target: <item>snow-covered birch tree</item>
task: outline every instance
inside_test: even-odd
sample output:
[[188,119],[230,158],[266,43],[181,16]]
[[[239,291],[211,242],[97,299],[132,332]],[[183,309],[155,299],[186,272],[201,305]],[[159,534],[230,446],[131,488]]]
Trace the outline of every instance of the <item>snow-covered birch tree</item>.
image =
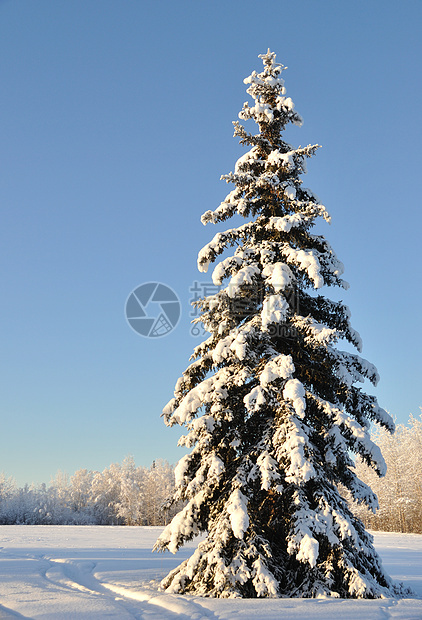
[[239,117],[243,120],[253,119],[259,128],[255,136],[235,121],[235,136],[250,149],[237,161],[234,171],[222,177],[234,187],[217,209],[203,214],[202,224],[222,222],[238,214],[246,219],[242,225],[219,233],[199,252],[198,267],[202,273],[214,262],[213,283],[222,286],[218,293],[198,301],[201,322],[211,336],[193,350],[192,362],[177,383],[174,396],[162,412],[167,425],[184,425],[188,431],[179,443],[193,449],[177,464],[175,500],[187,502],[158,539],[155,549],[174,552],[186,541],[205,532],[194,554],[166,577],[161,584],[169,592],[190,592],[205,596],[232,597],[296,596],[375,597],[392,594],[397,590],[383,570],[364,525],[351,512],[338,487],[347,489],[356,501],[377,509],[377,497],[354,473],[352,454],[357,452],[380,476],[385,473],[384,459],[367,432],[372,420],[393,432],[393,419],[379,406],[375,397],[365,393],[356,383],[378,381],[377,368],[357,354],[339,350],[337,342],[345,339],[361,352],[361,339],[351,325],[349,309],[341,302],[332,301],[317,290],[326,287],[348,287],[341,277],[344,268],[325,237],[310,233],[318,217],[330,222],[329,214],[312,191],[301,185],[306,161],[318,148],[318,144],[295,149],[282,139],[281,133],[289,122],[300,126],[302,121],[285,89],[275,54],[269,51],[261,57],[265,68],[245,79],[253,105],[245,103]]
[[377,530],[422,533],[422,417],[416,418],[411,415],[407,426],[399,423],[393,436],[384,429],[376,428],[373,435],[374,439],[381,449],[387,465],[387,475],[379,479],[375,474],[359,457],[356,461],[356,472],[359,477],[366,482],[377,495],[380,507],[375,515],[366,510],[364,506],[353,506],[353,510],[357,513],[367,527]]

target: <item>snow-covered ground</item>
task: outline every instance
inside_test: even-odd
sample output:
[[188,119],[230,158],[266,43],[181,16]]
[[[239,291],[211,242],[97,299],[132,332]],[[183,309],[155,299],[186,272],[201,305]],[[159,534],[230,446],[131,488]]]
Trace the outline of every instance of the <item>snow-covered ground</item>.
[[291,620],[338,620],[422,620],[422,535],[375,533],[375,543],[388,573],[395,579],[403,582],[414,590],[416,597],[402,600],[387,599],[377,600],[286,599],[228,600],[162,594],[157,589],[157,580],[190,554],[195,543],[186,546],[175,555],[151,553],[151,549],[162,528],[156,527],[46,526],[0,526],[0,620],[20,618],[33,618],[51,620],[93,619],[200,620],[277,620],[284,618]]

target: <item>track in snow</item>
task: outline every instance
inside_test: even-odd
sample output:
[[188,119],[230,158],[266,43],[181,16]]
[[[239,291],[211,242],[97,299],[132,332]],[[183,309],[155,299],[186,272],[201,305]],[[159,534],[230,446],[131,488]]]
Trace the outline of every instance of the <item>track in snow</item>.
[[[284,617],[290,620],[355,620],[360,617],[370,620],[422,620],[422,599],[364,601],[321,599],[268,599],[264,600],[218,599],[171,595],[159,592],[156,582],[191,553],[195,543],[190,543],[175,556],[151,553],[151,549],[162,528],[146,528],[79,526],[0,526],[0,620],[12,620],[18,618],[53,620],[253,620],[260,618],[275,620]],[[376,545],[384,560],[386,568],[397,579],[402,580],[422,598],[422,535],[376,534]]]

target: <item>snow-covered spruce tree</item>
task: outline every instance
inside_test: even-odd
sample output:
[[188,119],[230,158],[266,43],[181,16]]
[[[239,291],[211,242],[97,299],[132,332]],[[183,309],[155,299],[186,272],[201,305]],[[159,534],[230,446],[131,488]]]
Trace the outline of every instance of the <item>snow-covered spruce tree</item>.
[[260,131],[251,136],[237,121],[234,126],[241,143],[252,148],[236,162],[235,171],[222,178],[235,187],[215,211],[207,211],[202,217],[203,224],[221,222],[238,213],[247,220],[243,225],[217,234],[199,253],[198,264],[202,273],[231,245],[236,251],[216,265],[211,278],[218,286],[226,279],[227,287],[197,302],[202,312],[199,318],[211,336],[194,350],[193,361],[176,384],[175,395],[163,411],[166,425],[185,425],[189,432],[179,443],[194,449],[177,464],[175,501],[186,500],[186,506],[175,516],[158,540],[154,549],[175,551],[186,541],[203,532],[206,536],[192,555],[161,582],[166,591],[221,597],[302,596],[379,597],[397,592],[384,571],[363,524],[350,511],[338,488],[347,489],[357,501],[376,509],[377,497],[354,474],[351,453],[358,453],[382,476],[386,468],[381,453],[369,438],[368,426],[374,420],[391,431],[395,428],[390,416],[378,406],[376,398],[366,394],[354,384],[368,379],[375,385],[378,379],[375,367],[357,355],[336,349],[336,342],[343,338],[361,350],[360,336],[351,327],[349,310],[343,303],[330,300],[314,291],[324,286],[348,287],[340,277],[344,268],[323,236],[309,233],[317,217],[330,221],[327,211],[310,190],[303,188],[300,175],[305,172],[305,159],[313,155],[319,145],[294,149],[279,136],[288,123],[301,124],[301,119],[285,90],[280,74],[285,67],[275,62],[275,54],[269,51],[261,57],[265,68],[244,80],[255,105],[245,103],[239,117],[256,121]]

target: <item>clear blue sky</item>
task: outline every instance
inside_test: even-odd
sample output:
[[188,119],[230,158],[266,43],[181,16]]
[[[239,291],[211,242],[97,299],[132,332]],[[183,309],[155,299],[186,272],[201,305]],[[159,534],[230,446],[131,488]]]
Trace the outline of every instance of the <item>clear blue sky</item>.
[[[190,336],[189,289],[194,281],[208,282],[210,277],[196,271],[196,254],[218,229],[200,224],[201,213],[217,207],[230,188],[218,178],[231,170],[243,150],[232,136],[232,123],[247,97],[242,79],[262,65],[257,55],[271,48],[289,69],[284,74],[287,90],[304,119],[303,128],[292,128],[286,137],[295,146],[318,143],[324,146],[309,163],[305,184],[319,195],[334,219],[322,229],[345,265],[345,277],[352,286],[342,297],[352,310],[353,326],[363,335],[363,355],[376,365],[382,378],[377,389],[367,388],[402,423],[421,406],[421,194],[420,190],[422,86],[420,81],[422,4],[419,0],[298,1],[66,0],[0,0],[0,238],[1,317],[0,330],[1,434],[0,469],[20,482],[48,482],[58,469],[73,474],[79,467],[100,470],[132,453],[138,465],[149,465],[155,457],[175,462],[184,453],[176,446],[179,430],[167,429],[159,415],[198,340]],[[161,340],[145,340],[130,330],[123,315],[126,298],[137,285],[156,279],[173,287],[182,299],[183,316],[176,330]]]

